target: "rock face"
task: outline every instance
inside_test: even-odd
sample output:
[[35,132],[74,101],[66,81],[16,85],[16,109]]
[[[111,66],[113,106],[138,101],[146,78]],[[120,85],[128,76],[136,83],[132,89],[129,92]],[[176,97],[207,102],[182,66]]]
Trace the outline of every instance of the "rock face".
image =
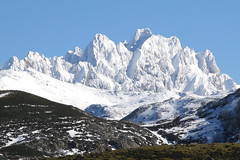
[[19,60],[15,57],[10,58],[8,62],[4,65],[2,69],[6,70],[10,69],[24,71],[32,69],[51,76],[62,81],[73,83],[81,83],[88,86],[96,88],[125,92],[132,91],[140,92],[144,91],[161,92],[166,90],[178,92],[187,92],[199,95],[209,95],[218,93],[223,91],[227,91],[235,89],[236,85],[230,77],[225,74],[221,74],[216,64],[213,54],[208,50],[197,53],[188,47],[182,48],[179,39],[175,37],[166,38],[160,35],[155,35],[151,33],[150,29],[138,29],[132,39],[128,42],[120,43],[116,44],[103,34],[96,34],[84,51],[77,47],[72,51],[68,51],[65,56],[61,57],[46,58],[45,56],[36,52],[30,52],[23,60]]
[[31,155],[31,153],[25,153],[24,150],[29,150],[39,157],[48,156],[60,156],[69,154],[89,152],[97,152],[116,149],[138,147],[138,146],[155,145],[160,143],[159,139],[149,131],[137,125],[131,123],[105,120],[94,117],[74,107],[53,102],[24,92],[14,91],[0,91],[0,106],[1,110],[0,115],[0,157],[7,158],[14,158],[27,157]]

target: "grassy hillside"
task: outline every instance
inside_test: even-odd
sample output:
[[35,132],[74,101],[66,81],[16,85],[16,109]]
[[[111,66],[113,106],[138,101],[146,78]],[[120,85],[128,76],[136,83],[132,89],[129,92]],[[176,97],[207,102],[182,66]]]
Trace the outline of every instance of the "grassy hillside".
[[232,143],[227,143],[225,144],[201,144],[179,145],[166,145],[158,146],[144,147],[132,149],[125,150],[109,151],[101,153],[86,154],[82,156],[72,156],[61,158],[56,159],[52,158],[47,160],[176,160],[214,160],[222,160],[220,159],[229,160],[234,160],[239,159],[240,151],[240,144]]

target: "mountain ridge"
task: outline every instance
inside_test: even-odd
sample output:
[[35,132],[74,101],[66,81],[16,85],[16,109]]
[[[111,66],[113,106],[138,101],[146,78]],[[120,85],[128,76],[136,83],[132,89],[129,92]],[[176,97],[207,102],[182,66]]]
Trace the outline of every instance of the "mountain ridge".
[[213,54],[208,50],[197,53],[188,47],[182,48],[179,39],[174,36],[167,38],[160,35],[156,35],[152,34],[150,29],[138,29],[130,42],[120,43],[116,44],[106,36],[101,34],[96,34],[93,39],[83,51],[77,46],[73,51],[68,51],[65,56],[48,58],[37,52],[31,52],[22,60],[18,60],[17,56],[9,59],[2,68],[4,70],[12,69],[18,71],[24,71],[29,69],[33,69],[37,71],[51,76],[62,81],[72,83],[80,83],[91,87],[109,90],[126,92],[131,91],[146,91],[159,92],[165,90],[180,92],[189,92],[198,95],[209,95],[236,89],[237,87],[236,83],[226,74],[221,74],[219,69],[216,64]]

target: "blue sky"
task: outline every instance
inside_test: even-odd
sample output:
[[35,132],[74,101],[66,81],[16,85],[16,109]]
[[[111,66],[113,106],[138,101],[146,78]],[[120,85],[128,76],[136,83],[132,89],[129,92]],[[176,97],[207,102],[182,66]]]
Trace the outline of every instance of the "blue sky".
[[154,34],[160,34],[166,37],[177,36],[180,40],[183,47],[188,46],[198,52],[207,49],[212,51],[216,59],[218,65],[222,72],[230,75],[236,82],[240,84],[240,73],[238,69],[240,66],[239,60],[240,60],[240,0],[141,0],[20,0],[0,0],[0,65],[3,65],[8,58],[12,56],[16,56],[20,59],[27,55],[29,50],[39,52],[48,57],[64,55],[68,49],[72,49],[77,45],[83,50],[92,39],[95,33],[100,33],[105,34],[116,43],[122,41],[131,39],[136,29],[141,28],[150,28]]

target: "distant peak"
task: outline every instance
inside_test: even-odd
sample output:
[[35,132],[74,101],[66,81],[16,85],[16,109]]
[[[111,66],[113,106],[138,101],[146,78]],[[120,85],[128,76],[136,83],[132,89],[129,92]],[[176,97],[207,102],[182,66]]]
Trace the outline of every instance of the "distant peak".
[[145,41],[150,37],[152,36],[152,33],[150,29],[149,28],[146,28],[142,29],[137,29],[133,37],[130,42],[126,45],[127,47],[130,51],[134,51],[138,48],[140,48]]

